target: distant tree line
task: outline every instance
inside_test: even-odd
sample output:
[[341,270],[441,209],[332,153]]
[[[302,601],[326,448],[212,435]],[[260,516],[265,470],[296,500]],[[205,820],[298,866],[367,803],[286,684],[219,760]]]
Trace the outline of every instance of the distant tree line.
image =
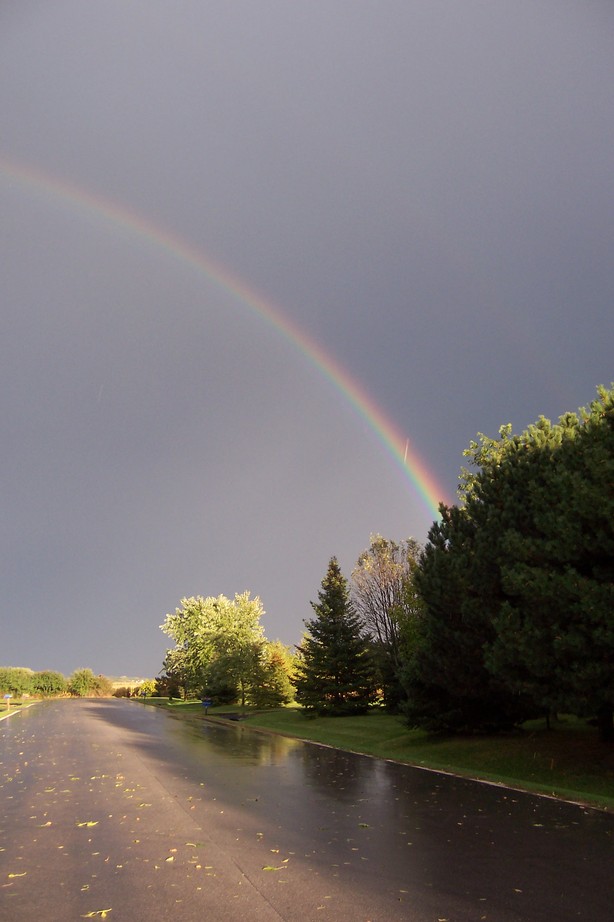
[[44,698],[66,696],[85,697],[108,696],[114,692],[111,681],[103,675],[96,675],[88,668],[77,669],[68,677],[59,672],[50,670],[36,671],[22,667],[0,667],[0,694],[9,694],[17,698],[31,696]]
[[165,678],[184,694],[196,693],[216,699],[275,706],[296,698],[306,714],[338,716],[362,713],[376,703],[405,716],[409,725],[439,732],[492,732],[512,728],[530,717],[564,712],[595,719],[605,740],[614,736],[614,387],[597,389],[597,398],[585,409],[564,415],[554,424],[542,417],[518,436],[506,425],[495,440],[480,434],[465,452],[472,468],[462,470],[458,505],[440,505],[440,520],[432,524],[425,547],[411,538],[398,543],[374,534],[347,581],[335,557],[331,558],[297,654],[265,640],[260,624],[261,604],[248,596],[186,599],[161,627],[177,644],[165,657]]

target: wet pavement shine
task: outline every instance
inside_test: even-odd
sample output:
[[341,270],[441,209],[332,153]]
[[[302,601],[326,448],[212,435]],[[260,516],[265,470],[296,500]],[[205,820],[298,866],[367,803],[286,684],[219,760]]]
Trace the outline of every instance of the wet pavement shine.
[[137,922],[212,920],[219,922],[311,922],[570,922],[577,919],[604,922],[614,917],[614,816],[603,812],[259,732],[237,723],[185,722],[135,701],[92,700],[44,702],[0,722],[0,922],[63,922],[85,918]]

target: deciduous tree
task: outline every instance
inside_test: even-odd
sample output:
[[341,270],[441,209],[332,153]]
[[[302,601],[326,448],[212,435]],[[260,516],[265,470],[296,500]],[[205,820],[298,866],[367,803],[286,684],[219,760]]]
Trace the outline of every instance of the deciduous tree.
[[395,711],[405,696],[400,674],[406,647],[411,644],[416,622],[420,615],[422,604],[415,587],[414,578],[421,547],[415,539],[410,538],[398,543],[378,535],[372,535],[369,548],[360,555],[351,577],[351,596],[356,611],[363,620],[365,630],[373,645],[384,701],[388,709]]
[[32,688],[34,692],[44,697],[49,697],[64,694],[67,689],[67,681],[63,674],[55,671],[45,670],[46,671],[35,672],[32,678]]
[[260,658],[259,669],[255,676],[255,680],[249,689],[249,702],[255,706],[261,708],[278,707],[293,701],[295,694],[295,689],[290,678],[294,667],[294,659],[289,649],[279,641],[267,642],[262,643]]
[[112,695],[112,685],[109,679],[101,675],[95,675],[91,669],[87,668],[82,668],[74,671],[68,680],[68,691],[73,695],[79,697],[97,697]]
[[174,614],[167,614],[161,629],[175,641],[176,647],[168,652],[165,662],[168,674],[169,666],[175,676],[181,675],[182,683],[187,691],[212,693],[214,687],[236,688],[243,705],[258,668],[264,633],[260,620],[265,611],[258,596],[251,600],[249,592],[245,592],[230,600],[224,596],[184,598]]
[[135,691],[135,694],[142,697],[151,697],[156,695],[156,683],[155,679],[145,679],[140,683]]
[[0,667],[0,692],[13,695],[19,697],[24,694],[28,694],[33,691],[32,682],[34,674],[32,669],[22,667]]

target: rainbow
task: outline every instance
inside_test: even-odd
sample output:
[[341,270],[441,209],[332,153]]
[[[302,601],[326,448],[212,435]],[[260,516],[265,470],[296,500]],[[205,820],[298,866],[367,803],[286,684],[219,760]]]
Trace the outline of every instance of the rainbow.
[[175,260],[200,273],[233,297],[274,329],[297,350],[347,399],[358,415],[364,419],[392,457],[419,496],[430,515],[439,518],[438,503],[450,501],[412,445],[410,440],[384,412],[361,384],[328,352],[275,304],[261,295],[221,264],[194,247],[190,242],[129,210],[123,205],[103,198],[69,181],[52,176],[37,168],[0,157],[0,177],[45,194],[71,209],[106,221],[163,250]]

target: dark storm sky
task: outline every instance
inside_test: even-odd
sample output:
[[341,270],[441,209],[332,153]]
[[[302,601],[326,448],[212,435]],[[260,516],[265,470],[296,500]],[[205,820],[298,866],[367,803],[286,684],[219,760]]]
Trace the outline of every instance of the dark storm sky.
[[591,401],[597,384],[612,381],[614,265],[614,8],[609,2],[433,0],[393,2],[256,2],[24,1],[0,4],[0,103],[2,526],[2,629],[0,663],[70,671],[83,665],[108,674],[156,674],[167,642],[157,627],[183,596],[250,591],[264,601],[266,636],[296,643],[332,553],[348,574],[371,533],[424,539],[433,516],[367,422],[298,349],[238,299],[146,239],[61,193],[68,183],[183,240],[274,304],[353,376],[411,443],[446,498],[454,498],[464,448],[479,430],[493,436],[508,421],[520,430],[542,414],[553,417]]

